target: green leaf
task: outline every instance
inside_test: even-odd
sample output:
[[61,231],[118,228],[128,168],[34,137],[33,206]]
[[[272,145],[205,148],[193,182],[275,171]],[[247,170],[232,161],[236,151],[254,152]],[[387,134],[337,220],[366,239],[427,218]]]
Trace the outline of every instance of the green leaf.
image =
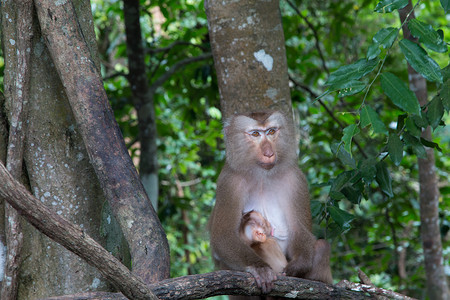
[[319,215],[322,210],[323,205],[322,204],[321,202],[314,200],[312,200],[310,204],[311,213],[313,217],[313,218]]
[[442,6],[446,14],[450,12],[450,1],[448,0],[440,0]]
[[421,132],[421,128],[417,126],[413,119],[414,118],[408,118],[406,121],[406,127],[410,133],[416,136],[420,136]]
[[337,156],[337,157],[344,165],[349,166],[354,169],[355,167],[356,169],[356,163],[355,161],[348,152],[343,149],[344,148],[339,146],[341,145],[338,143],[333,143],[331,147],[332,153]]
[[373,180],[376,176],[376,167],[375,169],[376,159],[374,158],[370,158],[360,161],[358,168],[364,181],[368,184],[373,181]]
[[411,19],[408,23],[408,28],[410,29],[411,33],[414,37],[418,38],[420,43],[422,43],[428,48],[433,51],[442,53],[447,52],[448,48],[444,40],[438,32],[434,30],[432,26],[426,23],[420,21],[416,19]]
[[403,134],[404,140],[406,145],[412,147],[413,152],[420,158],[427,158],[427,154],[425,149],[424,147],[417,137],[413,136],[408,132],[405,132],[404,136]]
[[432,99],[428,105],[428,110],[427,108],[426,116],[428,120],[428,122],[433,129],[437,128],[444,114],[444,107],[440,97],[434,97],[436,98]]
[[379,60],[377,59],[368,60],[364,59],[361,59],[356,62],[352,64],[348,65],[342,66],[337,70],[330,74],[329,78],[325,84],[328,85],[332,85],[338,88],[345,88],[343,85],[353,80],[357,80],[361,78],[369,73],[373,71],[378,64]]
[[443,82],[443,77],[439,66],[432,58],[428,56],[427,52],[421,47],[417,44],[408,40],[402,39],[399,44],[402,51],[411,67],[426,78],[428,80],[441,83]]
[[331,93],[339,90],[339,92],[338,97],[342,97],[352,95],[358,93],[363,90],[366,86],[366,83],[361,82],[357,80],[352,80],[348,82],[339,82],[332,85],[322,94],[316,98],[316,100],[321,98]]
[[381,86],[384,92],[392,101],[395,105],[404,111],[413,114],[420,114],[420,106],[418,101],[414,93],[407,87],[405,83],[392,73],[386,73],[381,74]]
[[400,9],[404,7],[408,4],[408,0],[382,0],[376,5],[375,10],[375,12],[384,13],[389,13],[393,11],[393,10]]
[[333,200],[337,200],[338,201],[346,198],[346,197],[343,193],[336,191],[330,191],[329,195]]
[[435,143],[431,141],[429,141],[421,137],[420,140],[423,145],[430,148],[434,148],[440,152],[442,152],[442,150],[437,143]]
[[328,205],[327,210],[330,214],[331,218],[343,229],[350,229],[350,225],[351,221],[355,218],[355,216],[335,206],[329,206]]
[[382,190],[387,196],[391,197],[395,196],[393,195],[392,186],[392,181],[388,170],[387,165],[383,160],[376,165],[377,174],[376,172],[376,180]]
[[342,139],[341,139],[344,143],[344,148],[351,156],[351,143],[353,136],[359,133],[360,131],[357,125],[356,124],[352,124],[343,129],[343,134],[344,132]]
[[375,58],[381,53],[381,49],[379,48],[379,44],[375,43],[372,43],[368,48],[368,50],[366,56],[368,60],[371,60]]
[[386,28],[384,28],[378,31],[373,38],[373,41],[379,45],[386,49],[390,48],[394,42],[397,36],[398,32],[398,28],[390,27]]
[[387,134],[387,130],[384,124],[381,120],[378,115],[370,106],[364,105],[361,110],[360,113],[361,127],[363,128],[367,126],[367,125],[371,125],[374,133],[383,134]]
[[403,157],[403,143],[399,137],[395,133],[391,133],[389,136],[388,142],[387,146],[389,155],[391,159],[396,166],[400,165],[401,162]]
[[405,119],[407,118],[408,114],[403,114],[398,116],[397,127],[396,129],[397,131],[398,132],[402,130],[405,124]]
[[364,185],[361,180],[360,181],[352,185],[345,186],[341,191],[350,202],[354,204],[360,204],[361,199],[364,188]]
[[448,79],[443,85],[439,93],[439,98],[441,99],[443,106],[448,113],[450,110],[450,79]]
[[341,88],[338,94],[338,97],[343,97],[348,96],[359,93],[360,92],[366,87],[366,83],[355,80],[353,80],[343,85],[341,85]]

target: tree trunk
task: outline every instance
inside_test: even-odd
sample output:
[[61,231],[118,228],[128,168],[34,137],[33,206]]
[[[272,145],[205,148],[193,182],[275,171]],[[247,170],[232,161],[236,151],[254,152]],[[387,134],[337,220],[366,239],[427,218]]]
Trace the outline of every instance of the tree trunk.
[[[438,299],[449,300],[449,295],[448,284],[444,269],[442,250],[442,244],[439,225],[439,191],[435,165],[434,149],[426,148],[427,159],[418,158],[419,175],[421,234],[424,256],[428,295],[430,299]],[[426,80],[408,64],[408,69],[410,89],[415,92],[421,106],[427,105],[428,100]],[[408,14],[413,8],[410,0],[408,5],[399,11],[401,22],[404,22]],[[402,27],[404,38],[416,42],[418,41],[413,38],[406,24]],[[427,140],[432,140],[431,128],[429,125],[422,133],[422,137]],[[409,15],[408,19],[415,19],[414,11]]]
[[[31,49],[31,69],[30,96],[28,100],[28,121],[25,127],[25,145],[24,158],[31,189],[34,195],[57,213],[83,227],[86,232],[97,240],[102,241],[99,232],[101,210],[104,198],[90,163],[61,83],[37,26],[37,20],[34,20],[33,26],[34,36]],[[109,284],[105,282],[99,272],[75,255],[44,236],[27,223],[23,223],[23,229],[25,238],[22,253],[24,260],[19,272],[19,299],[32,299],[67,293],[74,293],[83,290],[109,290]],[[1,3],[3,52],[5,59],[5,71],[4,88],[6,100],[6,109],[10,115],[12,105],[11,101],[15,88],[14,80],[18,71],[16,61],[16,46],[17,6],[15,0]],[[93,30],[90,2],[85,0],[74,1],[79,19],[90,20],[79,23],[94,56],[97,58],[95,34]]]
[[124,3],[124,13],[127,48],[128,64],[129,68],[128,79],[131,87],[133,104],[137,111],[139,132],[140,150],[140,154],[139,171],[142,182],[155,210],[157,211],[158,192],[158,175],[157,152],[157,138],[156,123],[154,105],[154,93],[150,90],[146,70],[145,57],[140,24],[139,0],[127,0],[122,2]]
[[226,118],[236,113],[264,109],[277,109],[289,114],[291,110],[291,102],[288,78],[284,36],[278,0],[261,1],[205,0],[205,7],[207,15],[211,43],[221,99],[221,109],[224,116]]

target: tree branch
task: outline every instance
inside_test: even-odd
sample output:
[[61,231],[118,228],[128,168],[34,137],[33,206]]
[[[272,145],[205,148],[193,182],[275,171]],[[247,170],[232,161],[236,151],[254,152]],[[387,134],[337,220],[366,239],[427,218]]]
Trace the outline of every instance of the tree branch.
[[156,80],[152,83],[150,89],[154,91],[155,90],[159,87],[167,80],[177,71],[183,67],[191,63],[208,59],[212,57],[212,53],[206,53],[201,55],[194,57],[187,58],[180,61],[179,61],[170,67],[168,71],[167,71]]
[[125,295],[132,299],[156,299],[150,289],[144,284],[142,280],[132,273],[118,260],[82,230],[79,226],[75,225],[59,215],[53,212],[46,206],[33,196],[29,192],[25,187],[16,181],[0,162],[0,197],[5,199],[12,206],[35,227],[47,236],[82,258],[87,262],[98,269],[103,276]]
[[[14,93],[12,95],[12,112],[7,154],[7,168],[15,179],[20,180],[22,174],[24,142],[25,136],[23,128],[26,124],[27,106],[30,88],[30,52],[33,33],[32,25],[33,21],[33,0],[21,0],[16,2],[16,36],[15,40],[17,41],[16,56],[17,61]],[[18,281],[18,274],[22,259],[20,254],[23,244],[23,235],[19,215],[15,209],[10,205],[5,203],[5,219],[8,220],[5,225],[5,229],[7,245],[6,262],[5,270],[2,283],[0,299],[14,299],[17,297]]]
[[147,47],[146,52],[150,54],[154,54],[163,52],[167,52],[171,50],[176,46],[183,45],[196,47],[204,51],[206,51],[208,50],[204,47],[200,45],[194,44],[190,42],[182,41],[176,41],[172,43],[169,46],[160,48],[148,48]]
[[[204,274],[192,275],[171,279],[167,279],[149,286],[159,299],[178,300],[202,299],[219,295],[227,295],[258,296],[262,295],[260,290],[256,285],[255,281],[252,275],[244,272],[230,271],[223,270]],[[345,282],[347,286],[340,287],[293,277],[280,277],[280,279],[274,282],[273,290],[267,296],[280,297],[284,297],[294,299],[372,299],[376,296],[383,296],[388,299],[414,299],[390,291],[374,287],[371,285]],[[76,300],[84,299],[88,300],[99,299],[104,299],[125,300],[126,298],[122,295],[117,293],[95,292],[85,293],[47,298],[46,300]]]
[[313,25],[308,19],[308,18],[304,16],[294,4],[294,3],[291,2],[293,1],[287,0],[288,5],[296,12],[298,16],[300,16],[311,30],[313,33],[315,42],[315,46],[317,50],[321,60],[323,68],[327,74],[330,74],[329,70],[326,65],[326,61],[323,54],[322,50],[320,46],[319,37],[317,31]]
[[[312,98],[315,98],[328,114],[336,123],[343,130],[346,126],[339,121],[334,115],[332,111],[328,107],[321,99],[317,99],[318,95],[312,91],[309,87],[297,81],[290,75],[289,74],[289,78],[295,86],[302,89],[306,91],[310,94]],[[368,155],[367,155],[362,147],[356,139],[357,138],[353,137],[353,142],[357,147],[362,155],[366,158],[368,158]]]
[[141,182],[138,174],[129,155],[120,130],[108,101],[101,77],[95,65],[83,35],[79,27],[72,1],[62,1],[59,6],[49,0],[36,0],[35,4],[43,38],[49,51],[67,95],[77,126],[82,136],[88,155],[104,194],[122,230],[130,248],[133,264],[133,272],[141,276],[145,282],[157,281],[165,277],[170,266],[169,248],[166,236]]

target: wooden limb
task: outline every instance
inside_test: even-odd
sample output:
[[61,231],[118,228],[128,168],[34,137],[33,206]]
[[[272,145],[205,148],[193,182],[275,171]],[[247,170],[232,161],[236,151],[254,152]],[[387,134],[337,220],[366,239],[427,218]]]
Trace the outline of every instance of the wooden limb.
[[[16,2],[17,16],[17,21],[16,36],[17,46],[16,50],[17,68],[15,82],[15,90],[13,94],[12,105],[12,109],[7,152],[7,168],[16,180],[20,180],[22,174],[24,139],[24,129],[26,119],[27,103],[29,99],[30,77],[30,52],[33,33],[32,29],[33,15],[33,4],[32,0],[19,0]],[[11,206],[5,202],[5,230],[7,249],[5,270],[3,278],[0,295],[0,299],[16,299],[18,288],[18,275],[22,260],[20,253],[23,245],[23,235],[18,212]]]
[[62,1],[57,5],[52,0],[36,0],[35,4],[42,34],[66,92],[78,129],[82,136],[88,155],[104,193],[129,245],[133,263],[133,273],[140,275],[145,282],[152,282],[168,277],[170,265],[169,248],[166,236],[141,182],[138,174],[129,155],[118,125],[115,120],[99,73],[91,56],[83,35],[80,29],[72,1]]
[[358,283],[350,282],[346,280],[343,280],[336,285],[339,287],[344,288],[348,290],[363,292],[372,295],[371,299],[388,299],[409,300],[414,300],[416,299],[395,292],[376,287],[370,284]]
[[35,227],[47,236],[82,258],[87,262],[98,269],[103,276],[125,295],[131,299],[157,299],[151,291],[142,281],[140,278],[133,274],[117,259],[83,231],[79,226],[75,225],[59,215],[53,212],[46,206],[33,196],[29,192],[25,187],[15,180],[0,162],[0,198],[4,199],[12,206]]
[[[227,271],[223,270],[210,273],[186,276],[177,278],[164,280],[158,283],[150,285],[150,287],[159,299],[179,300],[202,299],[219,295],[229,295],[258,296],[262,294],[257,287],[254,278],[249,273],[233,271]],[[267,295],[278,297],[285,297],[295,299],[373,299],[373,296],[383,294],[389,299],[413,299],[396,293],[388,294],[392,291],[388,291],[381,289],[375,289],[371,286],[352,283],[346,285],[349,287],[341,287],[308,280],[291,277],[281,277],[275,282],[273,290]],[[88,300],[98,299],[121,300],[125,299],[121,294],[115,293],[96,292],[94,293],[85,293],[47,298],[46,300],[79,300],[83,299]]]

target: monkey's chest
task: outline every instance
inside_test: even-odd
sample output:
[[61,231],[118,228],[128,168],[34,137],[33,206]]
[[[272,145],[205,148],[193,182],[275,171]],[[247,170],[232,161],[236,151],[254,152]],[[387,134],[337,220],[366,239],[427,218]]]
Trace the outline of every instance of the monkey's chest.
[[281,248],[284,253],[286,253],[287,246],[288,242],[288,227],[287,218],[285,212],[287,208],[284,207],[284,203],[277,198],[278,195],[268,192],[265,193],[257,193],[251,194],[244,208],[243,213],[246,213],[253,210],[261,213],[264,218],[269,222],[272,228],[272,232],[273,236],[277,241]]

